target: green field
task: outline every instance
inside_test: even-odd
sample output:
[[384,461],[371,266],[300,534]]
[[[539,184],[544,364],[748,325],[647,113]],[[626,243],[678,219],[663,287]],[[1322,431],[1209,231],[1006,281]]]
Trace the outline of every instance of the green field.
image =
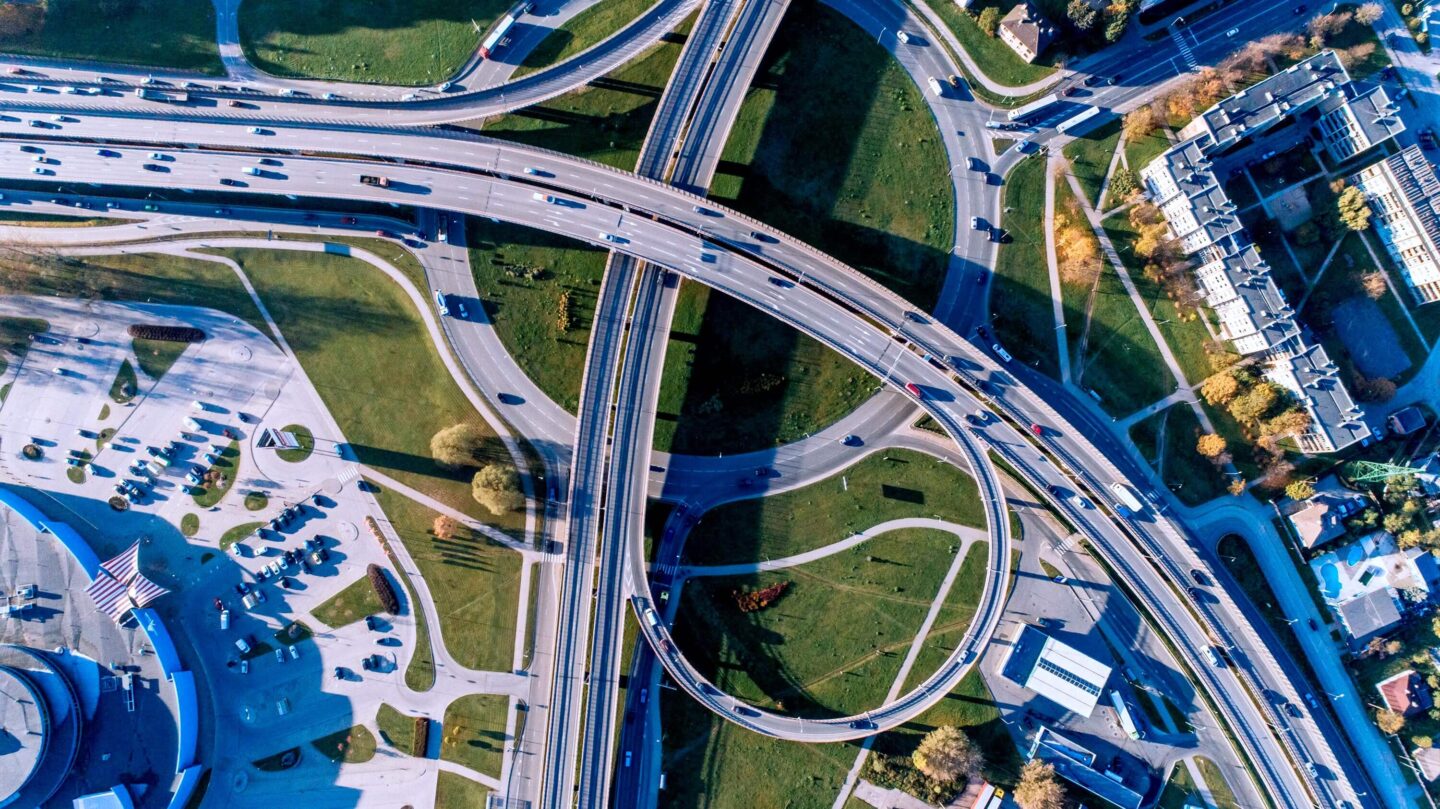
[[452,539],[442,540],[429,531],[437,514],[430,509],[388,489],[380,488],[374,496],[422,574],[434,599],[445,647],[456,661],[466,667],[494,671],[512,670],[519,594],[521,558],[518,553],[483,536],[470,533],[462,527]]
[[[513,359],[547,396],[571,413],[576,410],[600,281],[606,264],[607,252],[577,241],[522,226],[496,223],[473,217],[467,221],[467,239],[471,268],[488,318]],[[568,301],[569,318],[563,329],[560,320],[562,297]]]
[[472,694],[457,698],[446,708],[442,725],[443,731],[440,758],[462,764],[480,773],[500,777],[505,741],[505,731],[510,697],[493,694]]
[[217,263],[162,254],[136,254],[90,257],[67,257],[50,254],[27,255],[19,250],[7,250],[0,254],[0,292],[7,294],[53,295],[66,298],[80,297],[104,300],[131,300],[173,305],[206,306],[230,313],[246,321],[266,335],[268,330],[254,303],[232,270]]
[[402,713],[388,704],[382,703],[378,710],[376,723],[384,742],[405,755],[410,755],[414,747],[415,735],[415,724],[414,717]]
[[1159,469],[1156,456],[1159,449],[1159,427],[1164,424],[1163,481],[1184,502],[1190,505],[1198,505],[1226,493],[1227,480],[1216,466],[1197,452],[1195,446],[1203,429],[1189,404],[1179,403],[1136,424],[1131,429],[1132,439],[1149,463]]
[[0,208],[0,224],[25,226],[42,228],[51,227],[82,227],[112,225],[127,223],[134,220],[112,218],[79,216],[21,211]]
[[198,533],[200,526],[200,520],[198,515],[193,513],[185,513],[181,518],[179,525],[179,529],[182,535],[188,537],[194,536]]
[[908,449],[893,449],[872,454],[830,477],[804,487],[766,497],[735,501],[710,510],[692,530],[685,549],[687,565],[708,565],[746,563],[785,557],[834,543],[885,521],[909,517],[937,518],[982,529],[986,520],[974,480],[965,472],[941,460]]
[[1195,760],[1215,802],[1216,809],[1238,809],[1239,804],[1217,764],[1209,758],[1197,756]]
[[[1164,397],[1176,389],[1175,379],[1170,373],[1159,350],[1115,269],[1107,263],[1101,274],[1093,299],[1082,367],[1074,369],[1076,383],[1100,394],[1102,407],[1112,416],[1123,417]],[[1135,373],[1136,368],[1147,369],[1145,373]]]
[[[945,0],[922,0],[938,14],[972,58],[992,81],[1002,85],[1021,86],[1044,79],[1054,73],[1055,69],[1050,62],[1054,54],[1054,50],[1042,55],[1036,63],[1027,63],[999,38],[989,36],[982,31],[972,17],[956,5]],[[1016,0],[978,0],[968,9],[977,15],[987,6],[997,6],[1002,16],[1016,4]]]
[[1154,159],[1169,149],[1172,144],[1167,135],[1167,130],[1163,127],[1159,127],[1154,131],[1145,137],[1134,141],[1127,140],[1125,147],[1126,160],[1130,169],[1135,172],[1138,177],[1140,171]]
[[991,294],[994,332],[999,341],[1019,361],[1032,366],[1053,377],[1059,374],[1056,357],[1055,326],[1045,247],[1044,202],[1046,175],[1046,160],[1032,156],[1021,161],[1008,173],[1003,192],[1003,204],[1011,211],[1002,216],[1002,227],[1008,231],[1012,241],[999,247]]
[[222,551],[228,550],[231,545],[238,541],[242,540],[264,524],[265,523],[256,521],[239,524],[228,529],[222,534],[219,542],[219,546]]
[[514,79],[548,66],[560,63],[612,36],[655,4],[655,0],[602,0],[578,14],[552,32],[524,58],[512,75]]
[[180,357],[189,346],[188,343],[142,338],[133,338],[132,345],[140,370],[152,380],[158,381]]
[[314,450],[314,439],[312,431],[307,427],[297,424],[289,424],[282,428],[282,431],[291,433],[295,438],[297,445],[294,449],[283,449],[275,451],[276,457],[285,462],[296,463],[306,460]]
[[411,86],[437,84],[453,76],[472,56],[482,37],[472,25],[486,26],[503,14],[511,0],[374,0],[336,3],[323,0],[244,0],[239,9],[240,41],[248,60],[259,69],[280,76]]
[[313,609],[311,613],[314,618],[329,627],[338,628],[360,620],[369,615],[376,614],[382,611],[382,606],[373,586],[367,576],[356,580]]
[[1194,806],[1203,801],[1188,770],[1183,761],[1176,761],[1172,770],[1170,778],[1167,782],[1164,789],[1157,802],[1156,809],[1186,809]]
[[129,360],[125,359],[118,368],[116,378],[112,383],[109,392],[110,399],[118,404],[124,404],[134,399],[138,391],[138,380],[134,367]]
[[0,374],[6,370],[11,359],[18,361],[28,353],[31,336],[49,331],[50,325],[47,321],[35,318],[14,317],[0,317]]
[[96,61],[188,70],[223,75],[216,38],[216,18],[213,4],[189,0],[45,0],[35,3],[13,3],[0,6],[0,51],[55,59]]
[[[685,584],[675,635],[687,657],[702,670],[732,669],[728,692],[744,700],[793,715],[818,717],[859,713],[881,705],[953,559],[959,541],[952,534],[929,529],[904,529],[882,534],[846,551],[780,571],[739,576],[692,579]],[[733,592],[757,590],[783,582],[790,585],[775,605],[745,614],[736,607]],[[984,548],[971,552],[983,559]]]
[[943,280],[954,237],[954,199],[947,177],[948,167],[934,119],[913,81],[874,39],[846,18],[825,6],[807,2],[791,6],[741,107],[712,186],[712,196],[842,259],[927,310],[933,306]]
[[1107,123],[1080,136],[1064,147],[1063,152],[1071,164],[1071,172],[1075,175],[1086,195],[1087,202],[1093,206],[1099,204],[1099,195],[1121,135],[1122,118],[1113,117]]
[[356,259],[325,253],[304,253],[279,250],[217,250],[242,266],[361,462],[374,467],[460,511],[509,531],[523,529],[523,511],[494,517],[472,499],[467,470],[451,473],[439,468],[430,457],[429,442],[434,433],[461,422],[473,424],[489,437],[483,459],[509,463],[510,455],[478,415],[442,363],[415,308],[399,286],[375,268]]
[[475,809],[486,805],[491,790],[483,785],[462,776],[443,770],[438,773],[438,777],[434,809]]
[[656,450],[710,455],[763,449],[798,440],[838,420],[866,400],[878,386],[876,379],[837,353],[755,308],[701,285],[684,282],[677,299],[662,376],[655,429]]
[[681,51],[690,23],[686,22],[637,59],[584,87],[538,105],[484,121],[483,131],[488,135],[583,157],[621,169],[633,170],[661,95]]

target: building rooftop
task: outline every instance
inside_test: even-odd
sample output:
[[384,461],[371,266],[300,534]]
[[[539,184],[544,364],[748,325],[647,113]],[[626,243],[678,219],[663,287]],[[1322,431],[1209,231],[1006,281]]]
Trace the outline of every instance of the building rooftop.
[[1239,141],[1316,105],[1350,79],[1334,51],[1325,50],[1221,101],[1197,117],[1180,132],[1182,139],[1202,133],[1208,134],[1213,140],[1215,149],[1226,150]]
[[1013,643],[1001,671],[1007,678],[1072,712],[1087,717],[1092,713],[1110,676],[1111,667],[1049,636],[1033,626],[1026,624]]
[[1053,39],[1055,32],[1054,27],[1035,6],[1028,2],[1021,2],[1013,7],[1002,19],[999,24],[1000,28],[1008,32],[1035,55],[1043,53]]
[[4,732],[0,745],[0,802],[17,794],[30,780],[37,770],[49,739],[49,715],[44,698],[22,672],[0,667],[0,732]]
[[1401,617],[1393,597],[1387,589],[1379,589],[1339,604],[1337,610],[1352,638],[1357,643],[1362,643],[1377,635],[1381,634],[1400,623]]
[[1389,416],[1388,422],[1392,432],[1401,436],[1410,434],[1426,427],[1426,420],[1423,413],[1418,406],[1411,405],[1396,411]]
[[1410,751],[1420,770],[1420,775],[1428,782],[1434,782],[1440,775],[1440,749],[1431,747],[1423,748],[1417,748]]
[[1409,715],[1429,709],[1433,703],[1430,691],[1422,676],[1413,669],[1408,669],[1392,676],[1377,684],[1377,689],[1386,707],[1393,712],[1403,715]]
[[1078,743],[1042,725],[1036,736],[1029,753],[1030,757],[1051,764],[1058,775],[1105,801],[1122,809],[1137,809],[1142,804],[1144,796],[1109,775],[1094,768],[1095,754]]
[[1311,417],[1311,432],[1298,437],[1303,450],[1313,452],[1342,448],[1370,437],[1370,430],[1363,420],[1364,411],[1352,398],[1340,378],[1340,371],[1320,344],[1299,340],[1289,352],[1274,358],[1267,368],[1267,377],[1294,393]]
[[1381,86],[1362,91],[1352,84],[1347,83],[1341,86],[1340,91],[1326,96],[1317,107],[1320,117],[1319,125],[1327,151],[1338,162],[1346,160],[1404,131],[1405,126],[1398,113],[1398,107]]
[[1344,520],[1364,509],[1367,502],[1362,495],[1353,492],[1319,491],[1316,495],[1300,504],[1300,508],[1287,515],[1303,547],[1312,549],[1345,534]]

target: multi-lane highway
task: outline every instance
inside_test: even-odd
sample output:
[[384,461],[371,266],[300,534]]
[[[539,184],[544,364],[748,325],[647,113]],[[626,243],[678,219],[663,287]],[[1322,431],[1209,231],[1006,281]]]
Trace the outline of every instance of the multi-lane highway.
[[[903,332],[935,358],[958,355],[990,375],[993,383],[1014,378],[941,324],[908,319],[908,305],[840,263],[738,214],[707,206],[691,195],[573,159],[477,139],[452,143],[443,152],[448,163],[467,165],[467,170],[412,165],[387,167],[393,187],[379,190],[353,181],[363,168],[343,161],[288,157],[281,168],[289,188],[303,194],[408,201],[418,193],[432,205],[534,225],[598,243],[598,232],[609,231],[628,240],[625,251],[754,302],[817,337],[819,324],[850,322],[855,334],[827,334],[827,342],[856,358],[862,343],[878,355],[896,343],[887,332]],[[1102,553],[1130,559],[1160,624],[1184,652],[1274,794],[1295,796],[1296,806],[1306,802],[1299,762],[1282,753],[1268,723],[1295,728],[1296,759],[1318,761],[1334,779],[1329,787],[1354,793],[1350,785],[1364,779],[1330,740],[1313,735],[1313,722],[1291,722],[1251,697],[1267,687],[1299,704],[1298,690],[1253,642],[1253,630],[1219,592],[1216,607],[1196,616],[1180,595],[1184,560],[1203,567],[1180,535],[1132,523],[1139,539],[1120,534],[1114,524],[1094,513],[1077,517]],[[100,158],[90,146],[48,145],[66,179],[101,178],[120,184],[221,189],[220,177],[239,177],[252,156],[209,153],[201,160],[178,154],[165,178],[140,168],[145,156],[138,150],[122,151],[122,158]],[[1054,430],[1047,440],[1052,452],[1064,447],[1071,458],[1085,458],[1098,480],[1081,481],[1096,499],[1104,496],[1103,478],[1122,478],[1081,434],[1022,388],[1010,387],[1003,399]],[[279,135],[208,124],[185,125],[179,133],[173,123],[123,121],[131,137],[154,141],[263,143]],[[893,355],[897,374],[910,372],[950,399],[926,398],[930,408],[962,408],[940,418],[956,424],[970,403],[969,394],[948,379],[933,379],[929,361],[913,362],[905,352]],[[386,135],[383,153],[421,160],[441,147],[411,135]],[[1202,662],[1213,637],[1237,647],[1242,667],[1213,672]],[[283,133],[287,146],[304,148],[307,140],[321,145],[334,134],[296,130]],[[4,155],[0,172],[17,179],[28,178],[30,164],[16,153]],[[1057,469],[1014,458],[1039,480],[1066,484]],[[378,149],[381,134],[349,137],[352,150]],[[776,269],[801,282],[787,289],[769,281]],[[579,193],[545,202],[546,190],[563,185]],[[1027,443],[1023,430],[1016,430],[999,448]],[[552,175],[541,182],[523,170],[535,165]],[[64,124],[73,136],[86,125],[83,121]],[[88,128],[105,130],[106,121],[96,118]],[[750,233],[764,231],[767,242],[756,242]],[[792,309],[803,297],[806,311]],[[13,135],[30,134],[13,125]]]
[[[960,419],[984,398],[1012,416],[1013,424],[996,420],[980,431],[992,448],[1036,482],[1083,488],[1099,500],[1112,480],[1127,479],[1091,441],[1093,432],[1054,411],[1000,365],[936,322],[909,320],[905,304],[838,263],[757,224],[673,190],[568,158],[488,142],[322,124],[280,130],[264,125],[255,133],[233,124],[107,118],[85,114],[43,133],[52,136],[340,152],[434,164],[384,168],[399,181],[385,191],[357,185],[358,169],[339,161],[289,157],[273,177],[249,178],[241,171],[254,157],[213,154],[197,159],[180,152],[167,172],[146,172],[139,151],[102,159],[89,147],[47,145],[57,163],[41,166],[54,174],[34,175],[16,154],[0,154],[0,173],[16,179],[50,179],[219,190],[221,177],[243,183],[227,190],[399,201],[486,215],[541,227],[614,248],[597,234],[608,232],[628,240],[620,249],[756,304],[837,348],[891,383],[924,384],[923,406],[964,439]],[[1189,567],[1206,567],[1177,526],[1153,514],[1146,520],[1117,520],[1093,510],[1083,513],[1062,501],[1056,506],[1067,511],[1175,644],[1254,765],[1264,786],[1282,805],[1365,803],[1366,777],[1326,725],[1287,718],[1260,695],[1277,694],[1304,708],[1288,670],[1272,658],[1242,610],[1218,587],[1213,601],[1191,606],[1181,594]],[[674,653],[660,626],[641,625],[681,685],[729,719],[779,735],[789,734],[788,718],[736,713],[737,705],[697,678]],[[1126,85],[1142,74],[1174,70],[1173,57],[1157,47],[1128,60]],[[1288,25],[1288,10],[1277,3],[1247,7],[1255,27]],[[1206,662],[1205,647],[1215,642],[1232,648],[1238,666],[1217,671]],[[850,738],[868,730],[811,723],[803,738]],[[1107,90],[1106,103],[1122,104],[1146,89],[1138,85]],[[1219,32],[1197,28],[1196,49],[1224,46]],[[15,138],[42,134],[20,120],[0,123]],[[643,559],[637,575],[633,559],[628,573],[633,591],[645,594]],[[1031,423],[1046,427],[1041,456],[1025,431]],[[1376,797],[1392,803],[1400,786],[1383,786]],[[551,177],[524,175],[525,166],[540,167]],[[1320,779],[1305,774],[1305,762],[1316,762]],[[757,229],[768,234],[764,244],[749,235]],[[88,98],[75,104],[99,105],[102,99]],[[907,348],[886,333],[900,333]]]

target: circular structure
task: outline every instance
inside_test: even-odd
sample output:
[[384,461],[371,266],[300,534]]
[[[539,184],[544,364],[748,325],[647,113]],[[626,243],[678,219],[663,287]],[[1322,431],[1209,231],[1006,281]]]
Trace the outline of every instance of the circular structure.
[[49,737],[49,712],[43,695],[21,673],[5,668],[0,668],[0,803],[16,795],[33,778],[45,753]]

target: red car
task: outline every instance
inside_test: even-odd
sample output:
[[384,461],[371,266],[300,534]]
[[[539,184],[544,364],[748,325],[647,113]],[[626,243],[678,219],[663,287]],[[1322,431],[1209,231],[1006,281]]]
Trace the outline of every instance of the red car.
[[923,391],[917,385],[912,382],[907,382],[904,387],[906,391],[917,398],[924,398]]
[[346,216],[342,218],[342,223],[348,225],[353,225],[357,224],[357,219],[352,216]]
[[1030,423],[1030,430],[1035,436],[1039,437],[1044,435],[1044,428],[1040,425],[1036,423]]

